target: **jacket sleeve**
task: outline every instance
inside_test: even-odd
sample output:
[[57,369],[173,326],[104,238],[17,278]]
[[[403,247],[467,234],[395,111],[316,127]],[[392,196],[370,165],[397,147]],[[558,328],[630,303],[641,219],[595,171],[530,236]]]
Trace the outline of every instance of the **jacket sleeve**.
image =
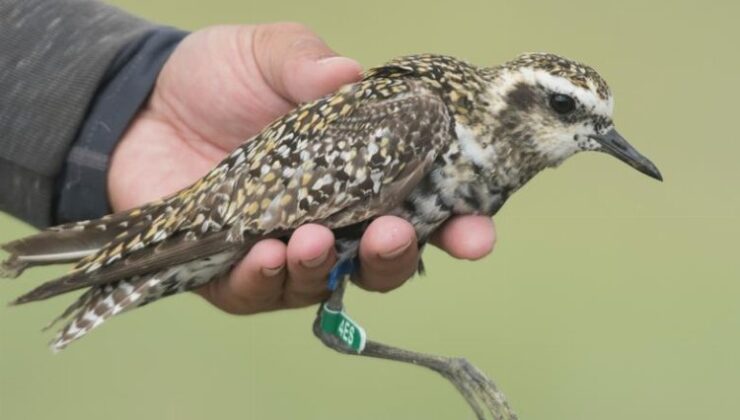
[[[66,217],[57,215],[57,200],[79,208],[89,206],[90,193],[75,196],[69,185],[85,186],[85,176],[67,163],[81,160],[105,173],[108,155],[117,139],[109,140],[107,146],[96,148],[89,145],[98,141],[95,135],[86,134],[89,114],[109,116],[116,104],[100,100],[102,96],[110,96],[110,86],[125,94],[129,86],[122,79],[130,80],[131,73],[125,71],[142,51],[147,52],[148,38],[161,32],[161,28],[108,5],[90,0],[0,0],[0,93],[0,209],[37,226],[46,226]],[[159,68],[148,66],[149,84],[133,91],[134,100],[129,97],[130,119],[147,95]],[[99,208],[101,199],[107,209],[105,191],[94,190]],[[161,62],[162,48],[156,48]],[[65,200],[63,191],[72,192]],[[127,120],[118,124],[125,128]],[[184,34],[175,37],[178,41]]]

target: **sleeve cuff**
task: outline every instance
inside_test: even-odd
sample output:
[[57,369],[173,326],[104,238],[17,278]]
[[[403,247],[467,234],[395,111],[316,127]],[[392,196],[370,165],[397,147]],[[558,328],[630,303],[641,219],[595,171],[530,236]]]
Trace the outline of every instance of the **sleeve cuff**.
[[58,180],[55,221],[59,223],[98,218],[111,212],[108,199],[106,178],[110,155],[129,124],[148,97],[162,67],[174,49],[188,33],[176,29],[160,27],[152,30],[120,52],[112,64],[92,103],[87,117],[70,149]]

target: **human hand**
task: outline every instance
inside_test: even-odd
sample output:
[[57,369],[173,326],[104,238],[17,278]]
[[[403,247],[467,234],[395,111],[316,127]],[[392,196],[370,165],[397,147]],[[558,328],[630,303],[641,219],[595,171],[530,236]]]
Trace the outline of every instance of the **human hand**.
[[[360,78],[361,66],[352,59],[337,56],[312,32],[299,24],[279,23],[253,26],[217,26],[198,31],[186,37],[174,51],[159,75],[150,98],[125,133],[113,154],[107,180],[111,206],[118,212],[162,197],[187,186],[204,175],[231,151],[299,103],[316,99]],[[327,297],[326,278],[335,261],[332,231],[319,225],[305,225],[296,230],[287,244],[274,239],[266,239],[256,244],[227,278],[212,282],[198,290],[199,294],[224,311],[243,314],[315,304]],[[386,215],[374,221],[363,236],[360,249],[361,267],[357,284],[368,290],[388,291],[400,286],[416,269],[418,253],[413,227],[402,219]],[[491,251],[495,238],[492,222],[488,217],[466,216],[452,219],[435,235],[433,242],[456,258],[479,259]]]

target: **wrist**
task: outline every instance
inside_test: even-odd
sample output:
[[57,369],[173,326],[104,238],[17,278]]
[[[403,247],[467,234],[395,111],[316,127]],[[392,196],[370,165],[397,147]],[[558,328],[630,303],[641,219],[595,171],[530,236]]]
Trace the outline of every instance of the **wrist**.
[[187,33],[169,28],[156,28],[123,49],[112,63],[90,106],[87,116],[68,154],[63,168],[57,180],[56,223],[97,218],[111,212],[106,181],[111,156],[119,140],[149,95],[159,72],[174,48]]

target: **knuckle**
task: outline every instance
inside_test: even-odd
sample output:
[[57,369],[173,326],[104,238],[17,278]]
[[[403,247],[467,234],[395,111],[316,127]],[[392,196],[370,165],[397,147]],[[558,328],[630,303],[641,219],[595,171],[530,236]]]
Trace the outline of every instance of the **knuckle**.
[[265,45],[269,44],[271,40],[274,36],[274,29],[272,24],[266,24],[264,25],[257,25],[252,32],[252,36],[253,44],[256,48],[260,48]]

